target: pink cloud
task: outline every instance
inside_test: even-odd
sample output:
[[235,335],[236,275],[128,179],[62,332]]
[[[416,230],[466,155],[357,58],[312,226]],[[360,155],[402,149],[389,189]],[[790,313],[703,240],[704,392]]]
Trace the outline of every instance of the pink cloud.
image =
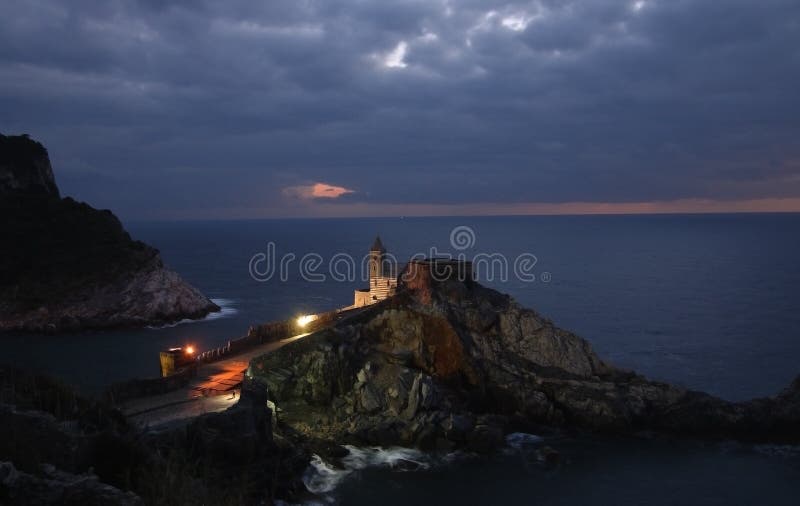
[[285,196],[302,199],[335,199],[347,194],[356,192],[345,187],[332,185],[326,183],[318,182],[313,184],[292,186],[284,188],[282,192]]

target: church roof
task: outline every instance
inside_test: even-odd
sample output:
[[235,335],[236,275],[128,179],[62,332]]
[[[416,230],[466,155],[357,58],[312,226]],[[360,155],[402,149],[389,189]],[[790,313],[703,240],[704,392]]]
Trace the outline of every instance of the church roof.
[[370,247],[370,251],[379,251],[383,252],[386,251],[384,246],[379,236],[376,236],[376,237],[371,248]]

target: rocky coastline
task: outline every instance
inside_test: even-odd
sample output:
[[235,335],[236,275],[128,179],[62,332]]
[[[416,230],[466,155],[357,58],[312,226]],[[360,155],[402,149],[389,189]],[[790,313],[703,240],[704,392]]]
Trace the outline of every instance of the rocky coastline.
[[[207,414],[179,423],[152,429],[133,425],[111,405],[83,398],[45,378],[0,367],[0,422],[7,432],[0,440],[0,498],[11,504],[26,504],[31,496],[45,503],[54,496],[60,504],[195,504],[199,501],[223,504],[275,504],[277,500],[295,503],[312,498],[302,478],[313,462],[346,463],[354,446],[411,447],[443,455],[458,450],[488,455],[508,445],[508,438],[522,432],[544,435],[579,432],[633,436],[657,433],[669,437],[789,443],[800,443],[800,379],[775,397],[734,404],[705,394],[657,382],[607,364],[594,353],[589,343],[504,295],[473,282],[431,281],[401,285],[398,295],[372,306],[358,314],[250,361],[239,402],[223,412]],[[558,465],[558,451],[542,446],[538,455],[546,465]]]
[[[586,341],[509,297],[469,279],[438,279],[400,274],[397,294],[249,362],[238,402],[226,410],[155,428],[136,426],[107,400],[87,399],[48,378],[0,366],[0,504],[275,504],[281,501],[299,502],[310,497],[302,476],[313,461],[342,462],[348,458],[348,446],[401,446],[444,454],[459,450],[488,455],[507,445],[510,435],[584,432],[630,436],[655,433],[678,437],[800,444],[800,377],[776,396],[735,403],[643,377],[604,362]],[[164,266],[156,250],[131,238],[114,215],[59,195],[44,147],[28,139],[2,137],[0,164],[0,225],[15,246],[0,261],[0,329],[46,332],[160,323],[203,316],[217,307]],[[542,448],[543,462],[558,462],[557,451]],[[9,152],[6,142],[19,144]]]
[[109,210],[98,210],[69,198],[62,198],[55,182],[47,150],[39,143],[25,136],[0,136],[0,230],[4,238],[3,254],[0,258],[0,331],[46,332],[51,333],[93,329],[166,324],[186,319],[197,319],[219,310],[218,306],[164,265],[157,250],[131,238],[117,218]]
[[560,328],[534,311],[522,307],[509,297],[473,282],[431,281],[402,286],[398,296],[377,304],[355,320],[317,333],[252,361],[247,375],[254,388],[262,388],[279,409],[279,424],[312,440],[340,443],[411,446],[429,450],[449,451],[459,449],[481,452],[491,451],[502,445],[506,434],[517,430],[539,433],[556,428],[618,434],[632,434],[650,431],[689,437],[789,443],[800,442],[800,377],[778,396],[733,404],[707,394],[653,381],[603,362],[584,339]]

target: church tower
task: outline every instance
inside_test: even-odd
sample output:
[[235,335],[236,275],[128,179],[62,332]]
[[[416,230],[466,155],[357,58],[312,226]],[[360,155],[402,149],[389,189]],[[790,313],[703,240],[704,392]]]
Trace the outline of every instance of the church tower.
[[379,236],[377,235],[369,252],[369,277],[371,281],[377,278],[384,276],[384,262],[386,251]]
[[368,259],[369,283],[368,287],[356,290],[354,294],[354,304],[349,308],[355,308],[370,305],[390,297],[395,294],[397,287],[397,274],[398,270],[396,265],[392,264],[387,256],[387,252],[379,236],[376,237],[369,251]]

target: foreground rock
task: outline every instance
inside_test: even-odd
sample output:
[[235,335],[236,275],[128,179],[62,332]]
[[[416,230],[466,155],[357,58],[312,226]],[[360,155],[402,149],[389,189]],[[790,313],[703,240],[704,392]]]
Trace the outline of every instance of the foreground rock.
[[89,474],[76,475],[58,470],[50,465],[42,465],[41,476],[18,471],[11,462],[0,462],[0,487],[3,491],[4,504],[11,505],[52,504],[82,506],[144,506],[143,500],[131,492],[123,492],[112,486],[100,482],[95,475]]
[[24,136],[12,137],[0,135],[0,231],[5,246],[0,261],[0,332],[10,330],[44,332],[70,331],[79,329],[160,324],[202,317],[220,308],[163,265],[157,250],[141,242],[132,240],[118,219],[109,211],[101,211],[69,198],[61,198],[53,177],[47,152],[42,145]]
[[311,438],[360,444],[403,445],[441,449],[466,448],[484,452],[502,444],[504,434],[512,430],[539,431],[551,426],[620,433],[653,430],[685,435],[770,441],[800,441],[800,378],[778,397],[734,404],[700,393],[648,380],[636,374],[615,368],[601,361],[586,341],[558,327],[532,310],[522,308],[509,297],[471,282],[419,280],[402,285],[399,295],[375,306],[357,319],[313,335],[251,362],[248,374],[254,383],[263,385],[280,410],[280,419],[285,425]]
[[310,458],[302,446],[296,446],[273,432],[272,416],[265,399],[246,393],[236,405],[224,412],[203,415],[187,423],[144,432],[108,406],[82,397],[51,379],[0,366],[0,489],[0,505],[61,504],[88,505],[125,504],[191,505],[202,504],[272,504],[276,498],[297,502],[305,491],[300,477]]

